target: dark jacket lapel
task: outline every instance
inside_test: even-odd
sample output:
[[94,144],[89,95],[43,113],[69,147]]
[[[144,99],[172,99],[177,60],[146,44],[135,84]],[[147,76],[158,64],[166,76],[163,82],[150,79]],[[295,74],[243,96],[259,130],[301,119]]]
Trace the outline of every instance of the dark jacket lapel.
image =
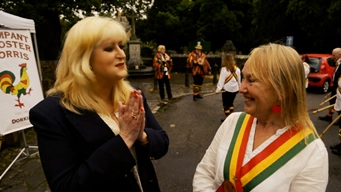
[[81,115],[65,110],[66,117],[80,134],[89,144],[98,146],[103,144],[103,141],[106,141],[115,136],[114,135],[114,134],[110,128],[100,117],[97,113],[87,111],[81,114]]

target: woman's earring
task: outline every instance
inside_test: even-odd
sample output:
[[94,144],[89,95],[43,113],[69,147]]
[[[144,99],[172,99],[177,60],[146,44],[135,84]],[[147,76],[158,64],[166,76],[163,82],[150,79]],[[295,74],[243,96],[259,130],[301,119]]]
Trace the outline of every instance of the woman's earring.
[[281,113],[282,108],[281,107],[279,104],[274,104],[272,107],[272,111],[277,114]]
[[93,69],[91,65],[89,67],[91,71]]

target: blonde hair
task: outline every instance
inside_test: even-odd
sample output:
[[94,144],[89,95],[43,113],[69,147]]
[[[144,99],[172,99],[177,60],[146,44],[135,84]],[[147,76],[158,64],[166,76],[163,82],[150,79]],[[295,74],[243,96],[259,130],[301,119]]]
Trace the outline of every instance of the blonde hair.
[[292,127],[296,127],[296,129],[301,130],[305,128],[310,128],[317,136],[317,132],[309,116],[306,101],[305,76],[301,58],[297,52],[291,47],[270,43],[270,44],[259,46],[251,51],[248,61],[252,77],[262,82],[270,82],[280,100],[280,105],[282,106],[281,117],[286,125]]
[[161,49],[165,49],[165,46],[163,45],[159,45],[157,50],[158,50],[159,53],[161,50]]
[[[81,110],[88,110],[100,113],[109,114],[108,109],[103,100],[96,95],[90,87],[97,82],[94,74],[90,68],[90,58],[95,47],[108,38],[114,38],[114,40],[123,44],[129,39],[122,25],[111,18],[103,17],[88,17],[76,23],[67,33],[64,45],[58,64],[56,71],[56,81],[53,87],[47,91],[47,96],[57,95],[61,95],[61,103],[69,110],[79,114]],[[128,101],[130,92],[134,89],[123,79],[113,83],[112,100],[114,104],[114,109],[118,109],[118,101],[125,103]]]
[[227,67],[225,68],[231,72],[231,73],[235,72],[235,68],[236,64],[234,57],[232,54],[225,54],[222,60],[222,67]]

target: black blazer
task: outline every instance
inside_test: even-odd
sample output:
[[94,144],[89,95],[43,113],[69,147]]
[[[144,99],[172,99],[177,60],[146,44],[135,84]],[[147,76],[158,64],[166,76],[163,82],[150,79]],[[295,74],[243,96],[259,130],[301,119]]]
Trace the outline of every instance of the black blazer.
[[[116,136],[103,120],[99,117],[97,113],[86,111],[81,115],[69,111],[62,106],[59,101],[60,97],[47,97],[30,110],[29,114],[30,120],[37,135],[39,151],[42,165],[47,181],[52,191],[116,191],[139,191],[137,183],[131,170],[136,163],[130,151],[120,136]],[[160,191],[157,179],[151,159],[159,159],[167,153],[169,144],[169,140],[166,133],[159,124],[152,113],[146,101],[145,97],[143,97],[146,114],[146,125],[145,130],[149,139],[149,144],[143,145],[136,143],[135,146],[137,155],[139,174],[144,191]]]

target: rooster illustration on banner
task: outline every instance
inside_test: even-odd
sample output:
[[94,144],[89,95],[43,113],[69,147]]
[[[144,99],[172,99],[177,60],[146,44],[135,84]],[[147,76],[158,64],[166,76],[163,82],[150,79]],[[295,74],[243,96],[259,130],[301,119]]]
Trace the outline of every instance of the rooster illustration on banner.
[[28,88],[30,84],[30,80],[28,75],[26,71],[27,71],[27,63],[18,64],[20,68],[21,66],[20,73],[20,82],[16,85],[12,85],[15,81],[15,75],[10,71],[5,70],[5,71],[0,72],[0,86],[2,90],[5,94],[9,94],[16,95],[18,99],[16,100],[18,103],[14,105],[21,108],[24,107],[24,103],[21,102],[20,99],[22,95],[26,95],[26,94],[30,95],[30,93],[32,90],[32,88]]

